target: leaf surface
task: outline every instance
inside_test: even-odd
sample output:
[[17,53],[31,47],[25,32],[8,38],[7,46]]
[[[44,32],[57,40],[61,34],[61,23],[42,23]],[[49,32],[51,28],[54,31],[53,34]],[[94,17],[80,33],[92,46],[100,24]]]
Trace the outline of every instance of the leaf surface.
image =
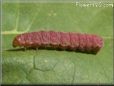
[[[3,69],[2,73],[3,75],[2,79],[2,83],[7,84],[61,84],[67,84],[88,83],[112,83],[113,81],[113,30],[112,25],[113,27],[113,15],[112,8],[110,7],[79,7],[74,4],[76,3],[3,3],[3,25],[2,34],[3,32],[2,39],[2,63]],[[19,49],[15,50],[12,46],[12,41],[13,39],[17,34],[25,32],[39,31],[41,30],[51,30],[58,31],[73,32],[90,33],[97,34],[104,38],[104,46],[101,50],[97,55],[88,54],[77,52],[64,51],[50,50],[26,50],[26,51]]]

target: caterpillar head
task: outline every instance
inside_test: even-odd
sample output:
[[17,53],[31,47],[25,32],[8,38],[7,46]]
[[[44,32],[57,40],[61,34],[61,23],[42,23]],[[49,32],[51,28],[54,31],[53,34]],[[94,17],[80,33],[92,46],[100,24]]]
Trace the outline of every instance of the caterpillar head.
[[12,43],[13,47],[17,47],[20,46],[21,48],[22,44],[22,42],[21,44],[22,39],[21,35],[19,35],[15,37],[13,41],[13,45]]

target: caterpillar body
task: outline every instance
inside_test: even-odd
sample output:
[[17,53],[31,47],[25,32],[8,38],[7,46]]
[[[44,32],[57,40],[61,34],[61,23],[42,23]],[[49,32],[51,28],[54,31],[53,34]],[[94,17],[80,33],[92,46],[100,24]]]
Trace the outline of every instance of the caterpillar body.
[[19,46],[17,47],[33,48],[48,48],[57,49],[66,50],[79,51],[87,53],[94,53],[96,54],[103,46],[103,39],[99,36],[92,34],[84,34],[80,33],[68,32],[63,32],[47,31],[40,31],[38,32],[32,32],[20,34],[15,37],[12,44],[14,48],[15,47]]

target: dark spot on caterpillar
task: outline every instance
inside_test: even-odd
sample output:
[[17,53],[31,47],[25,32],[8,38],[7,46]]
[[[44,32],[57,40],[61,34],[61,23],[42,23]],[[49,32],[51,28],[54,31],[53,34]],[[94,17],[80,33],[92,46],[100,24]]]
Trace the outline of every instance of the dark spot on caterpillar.
[[40,32],[36,32],[24,33],[16,36],[13,41],[13,47],[24,47],[25,49],[28,48],[41,48],[46,49],[44,48],[52,49],[63,50],[78,51],[86,53],[92,53],[96,54],[103,46],[103,39],[100,37],[96,35],[92,34],[83,34],[79,33],[67,32],[62,32],[46,31],[38,31]]

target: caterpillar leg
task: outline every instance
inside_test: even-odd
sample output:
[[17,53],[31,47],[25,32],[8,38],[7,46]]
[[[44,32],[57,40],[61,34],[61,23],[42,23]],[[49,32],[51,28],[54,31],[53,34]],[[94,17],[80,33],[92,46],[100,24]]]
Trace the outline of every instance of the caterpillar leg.
[[37,46],[36,51],[38,51],[38,47]]
[[26,49],[28,48],[24,47],[24,51],[28,50]]

